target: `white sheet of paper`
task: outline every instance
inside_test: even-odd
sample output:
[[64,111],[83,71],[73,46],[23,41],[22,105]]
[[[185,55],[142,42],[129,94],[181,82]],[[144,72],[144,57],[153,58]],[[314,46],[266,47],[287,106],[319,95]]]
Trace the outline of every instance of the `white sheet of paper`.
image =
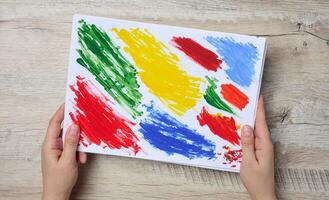
[[[73,20],[65,110],[64,133],[73,121],[81,126],[82,135],[79,147],[80,151],[122,156],[161,161],[228,171],[239,171],[241,158],[237,158],[242,152],[233,152],[241,149],[240,144],[234,144],[225,138],[239,137],[241,127],[245,124],[254,125],[256,107],[259,93],[266,48],[265,38],[178,27],[80,15],[74,15]],[[143,113],[134,116],[124,100],[117,100],[118,90],[126,94],[130,89],[125,88],[130,80],[136,80],[139,86],[136,90],[141,95],[139,103],[135,108]],[[112,70],[116,68],[125,71],[125,67],[120,66],[111,52],[111,46],[95,33],[95,29],[108,36],[121,55],[136,71],[135,76],[125,76]],[[236,104],[227,100],[222,93],[221,84],[231,84],[248,97],[248,103],[241,111]],[[197,118],[204,106],[212,118],[225,120],[232,124],[231,116],[236,124],[236,135],[230,135],[230,131],[222,131],[228,129],[229,125],[216,121],[215,127],[225,127],[218,132],[211,131],[211,120],[206,120],[206,125],[201,126]],[[231,108],[235,115],[210,104],[204,97],[210,85],[205,76],[217,79],[215,91],[223,103]],[[200,60],[206,59],[206,65],[215,60],[197,51],[216,54],[222,63],[217,66],[216,71],[207,69]],[[95,110],[102,100],[124,123],[113,125],[121,120],[111,120],[106,108]],[[88,86],[86,91],[82,92],[82,88],[77,86],[77,76],[81,77],[80,85]],[[196,99],[195,105],[188,107],[184,99]],[[174,37],[181,39],[182,50],[176,47],[178,43],[173,42]],[[160,56],[161,52],[155,46],[162,43],[162,52],[171,58]],[[232,98],[241,105],[242,100],[236,97],[236,93],[231,92]],[[195,88],[190,88],[192,84],[186,84],[182,81],[195,80]],[[97,100],[87,102],[86,92]],[[110,85],[111,79],[119,89],[114,89]],[[176,105],[187,106],[184,112],[179,113],[182,108]],[[177,80],[170,80],[176,77],[180,77],[183,72],[184,77]],[[186,86],[188,91],[179,91],[182,86]],[[85,66],[77,62],[77,58],[83,60]],[[167,88],[171,88],[168,94],[162,90]],[[83,29],[80,20],[84,20],[85,24]],[[191,94],[196,87],[197,95]],[[152,38],[154,42],[144,43]],[[127,130],[137,138],[127,134]],[[103,94],[103,98],[94,96]],[[152,104],[153,111],[148,110]],[[122,137],[129,141],[124,143]],[[102,73],[108,74],[107,79]],[[160,89],[155,88],[158,83]],[[153,51],[144,51],[151,48]],[[156,123],[158,119],[162,123]],[[77,51],[81,50],[82,54]]]

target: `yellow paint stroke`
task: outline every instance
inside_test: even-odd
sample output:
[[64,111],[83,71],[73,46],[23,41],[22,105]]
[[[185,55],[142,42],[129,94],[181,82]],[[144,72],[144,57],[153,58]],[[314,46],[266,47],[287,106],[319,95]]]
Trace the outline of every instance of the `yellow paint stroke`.
[[187,74],[187,72],[181,69],[178,64],[180,60],[179,60],[178,56],[171,52],[162,42],[157,40],[147,29],[143,31],[136,29],[127,30],[123,29],[119,30],[114,28],[112,29],[125,44],[124,50],[131,55],[136,65],[140,70],[138,74],[145,85],[149,88],[150,92],[159,98],[167,107],[178,115],[181,116],[196,105],[199,100],[202,96],[200,89],[201,79],[197,77],[192,77]]

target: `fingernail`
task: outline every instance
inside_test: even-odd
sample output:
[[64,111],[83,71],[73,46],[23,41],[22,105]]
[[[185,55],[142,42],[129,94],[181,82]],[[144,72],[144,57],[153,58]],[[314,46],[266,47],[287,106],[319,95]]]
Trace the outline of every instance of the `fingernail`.
[[250,126],[246,125],[244,127],[243,125],[242,132],[242,136],[245,137],[250,137],[253,133],[253,132]]
[[79,130],[79,126],[75,125],[77,124],[73,124],[71,125],[70,134],[73,135],[77,135]]

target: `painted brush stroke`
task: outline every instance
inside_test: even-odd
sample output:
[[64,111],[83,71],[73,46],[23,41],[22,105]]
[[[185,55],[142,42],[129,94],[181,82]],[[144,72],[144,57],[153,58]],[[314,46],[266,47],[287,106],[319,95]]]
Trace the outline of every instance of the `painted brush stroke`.
[[214,152],[215,148],[215,144],[198,133],[194,130],[189,129],[187,125],[183,124],[176,119],[165,112],[155,109],[152,102],[151,105],[145,106],[147,109],[148,117],[143,120],[140,124],[140,131],[143,135],[144,139],[149,142],[152,146],[165,152],[169,155],[178,154],[186,157],[190,159],[199,158],[206,158],[211,159],[215,157],[216,153]]
[[137,144],[139,140],[130,127],[135,125],[135,123],[121,116],[112,109],[111,104],[113,105],[106,96],[99,91],[93,83],[77,75],[76,80],[76,85],[71,85],[70,89],[75,93],[74,104],[75,111],[68,113],[74,123],[80,126],[83,138],[87,140],[89,144],[93,144],[100,145],[104,143],[111,149],[120,149],[124,148],[133,153],[137,154],[141,148]]
[[142,95],[138,90],[139,86],[136,78],[137,74],[136,70],[132,64],[121,54],[118,47],[113,42],[109,36],[102,30],[98,28],[93,24],[88,24],[83,20],[79,20],[80,26],[78,29],[78,34],[80,49],[77,50],[80,56],[77,60],[78,63],[84,67],[95,76],[95,78],[113,98],[117,102],[128,112],[135,118],[143,113],[138,109]]
[[232,168],[235,168],[237,163],[241,163],[242,161],[242,149],[234,150],[230,147],[226,145],[227,146],[223,146],[224,151],[223,156],[225,160],[226,161],[221,164],[227,165],[231,165]]
[[238,163],[241,163],[242,161],[242,149],[237,149],[235,150],[230,147],[226,145],[224,147],[223,145],[224,154],[223,152],[223,157],[225,161],[225,162],[221,163],[224,165],[229,165],[233,168],[236,168]]
[[119,30],[115,28],[113,30],[126,45],[124,50],[131,55],[137,67],[140,69],[139,76],[143,82],[148,88],[150,92],[158,98],[161,102],[178,115],[181,116],[187,111],[194,107],[202,96],[200,89],[201,79],[196,77],[189,76],[186,71],[181,70],[178,64],[180,60],[176,55],[171,52],[162,42],[158,40],[146,29],[142,32],[139,28],[128,30],[123,29]]
[[258,59],[258,55],[257,48],[253,44],[249,43],[243,43],[235,41],[233,38],[229,37],[219,38],[220,37],[207,36],[206,39],[208,42],[217,48],[217,52],[229,67],[225,72],[226,72],[230,79],[241,86],[245,87],[249,87],[251,85],[253,78],[254,73],[255,75],[255,64]]
[[185,53],[187,56],[200,65],[205,69],[209,71],[215,71],[215,72],[219,69],[221,69],[221,65],[222,61],[219,59],[217,54],[206,48],[202,46],[202,45],[190,38],[184,37],[173,37],[171,41],[173,45],[174,46],[178,49]]
[[232,84],[222,84],[221,87],[221,93],[224,99],[236,107],[241,110],[249,103],[249,99],[247,95],[245,94],[235,86]]
[[207,125],[211,132],[226,141],[234,145],[240,145],[240,137],[237,132],[239,127],[237,125],[233,117],[227,117],[220,114],[210,114],[206,108],[205,105],[197,117],[197,119],[199,122],[200,126],[204,126]]
[[230,106],[223,101],[217,93],[216,91],[217,87],[216,83],[216,79],[212,78],[209,78],[207,75],[206,78],[208,80],[209,84],[205,92],[204,97],[207,103],[219,109],[230,113],[236,115],[236,114]]

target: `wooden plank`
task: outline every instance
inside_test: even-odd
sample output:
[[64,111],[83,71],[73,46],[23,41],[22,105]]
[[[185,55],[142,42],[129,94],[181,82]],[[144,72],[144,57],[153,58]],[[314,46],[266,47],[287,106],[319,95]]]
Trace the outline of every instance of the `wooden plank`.
[[[147,193],[152,191],[154,194],[153,198],[160,197],[164,199],[169,199],[174,197],[176,193],[182,197],[189,196],[211,197],[223,193],[228,198],[230,193],[239,194],[246,193],[236,173],[229,173],[192,167],[149,161],[137,160],[125,158],[121,158],[109,156],[101,156],[91,155],[89,163],[81,169],[79,182],[75,191],[75,195],[83,199],[87,199],[95,197],[109,197],[117,198],[123,195],[129,199],[134,197],[132,193],[139,193],[140,198],[147,197]],[[310,193],[325,195],[328,191],[329,179],[329,170],[300,169],[285,168],[287,169],[277,169],[276,173],[277,183],[277,189],[281,195],[289,194]],[[5,176],[3,180],[6,185],[1,191],[6,192],[7,197],[13,197],[18,194],[25,195],[31,194],[39,195],[41,191],[39,184],[41,182],[40,171],[40,163],[37,161],[27,161],[21,166],[22,161],[16,161],[12,160],[6,162],[1,172],[11,176]],[[29,171],[29,176],[16,176],[19,171],[22,173]],[[17,187],[17,180],[22,186],[19,190],[15,190]],[[30,176],[34,176],[32,183]],[[12,179],[13,175],[17,178]]]

